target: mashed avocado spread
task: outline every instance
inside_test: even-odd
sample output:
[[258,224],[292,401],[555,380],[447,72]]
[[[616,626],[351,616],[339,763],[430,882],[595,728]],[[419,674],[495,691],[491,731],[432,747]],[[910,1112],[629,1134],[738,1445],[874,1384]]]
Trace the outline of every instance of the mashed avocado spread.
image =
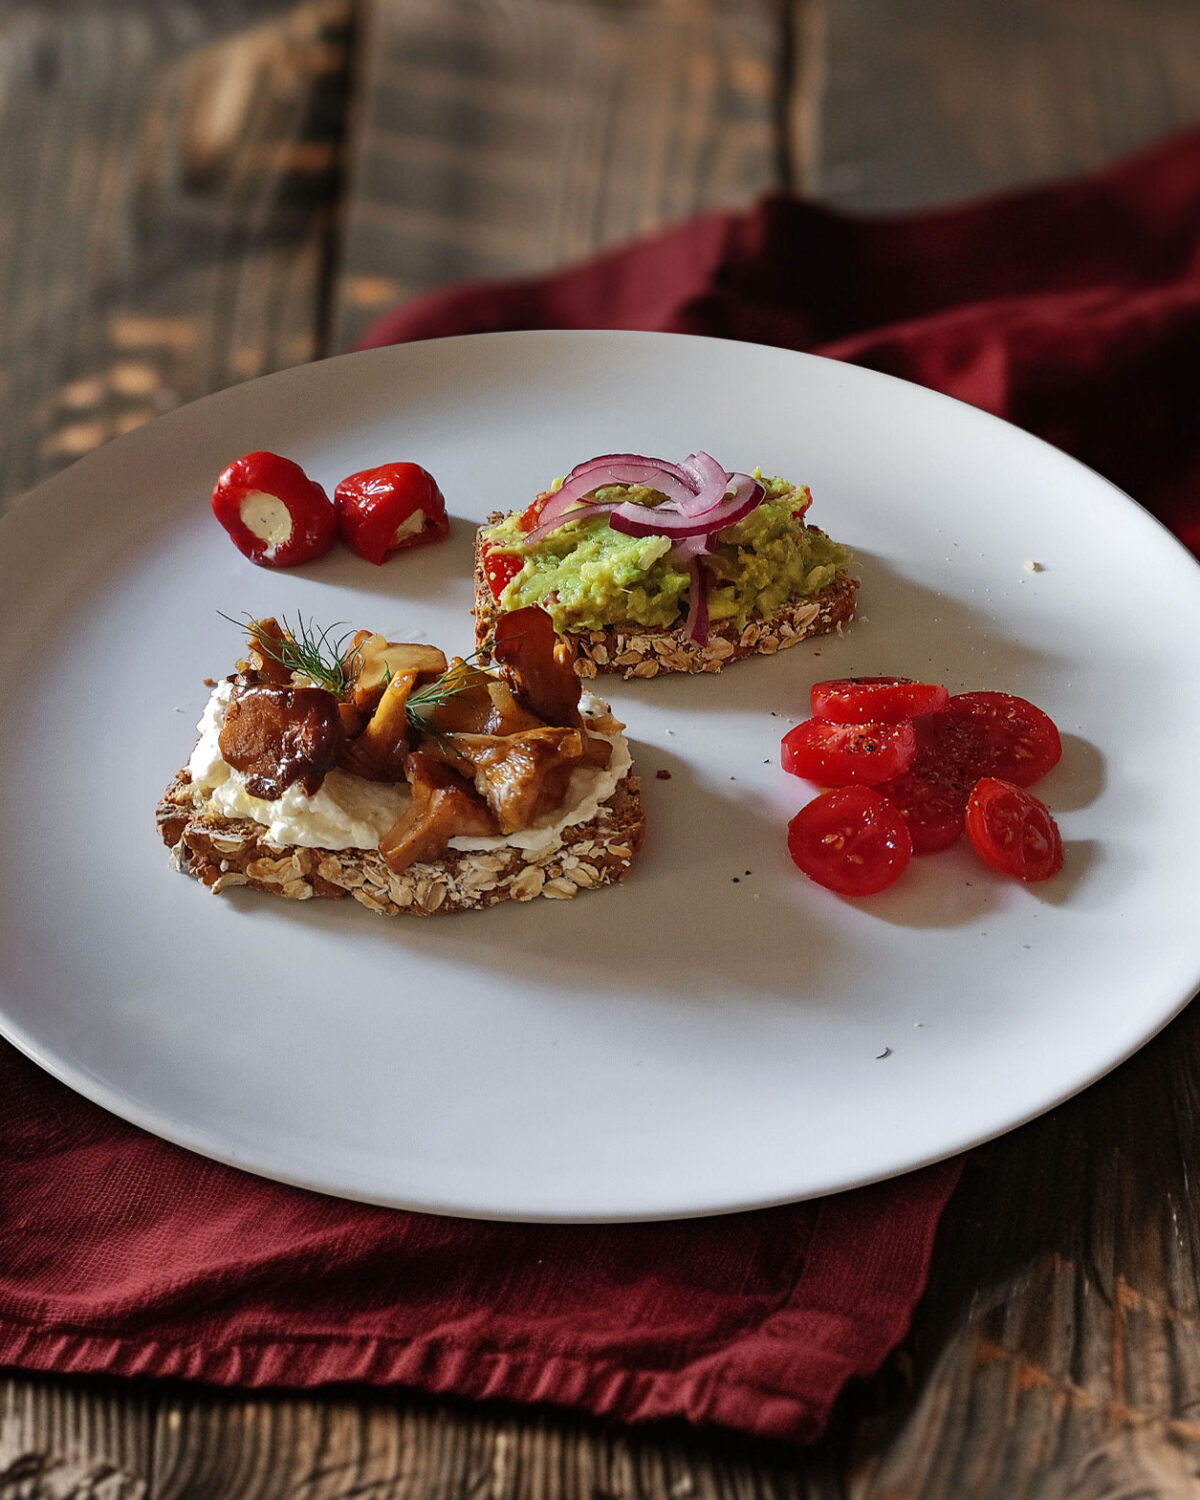
[[[533,545],[527,545],[515,512],[482,531],[488,551],[523,558],[523,565],[500,593],[498,604],[505,611],[538,604],[551,615],[558,630],[598,629],[630,623],[671,629],[687,613],[690,578],[686,567],[671,560],[672,541],[664,536],[633,537],[611,529],[606,514],[566,524]],[[805,525],[803,517],[812,496],[781,478],[760,478],[766,492],[766,497],[743,521],[716,533],[701,564],[708,574],[710,620],[735,619],[740,629],[755,615],[769,616],[789,600],[814,596],[826,588],[849,557],[847,550],[816,529]],[[643,486],[611,486],[597,491],[598,499],[626,499],[653,506],[660,497]]]

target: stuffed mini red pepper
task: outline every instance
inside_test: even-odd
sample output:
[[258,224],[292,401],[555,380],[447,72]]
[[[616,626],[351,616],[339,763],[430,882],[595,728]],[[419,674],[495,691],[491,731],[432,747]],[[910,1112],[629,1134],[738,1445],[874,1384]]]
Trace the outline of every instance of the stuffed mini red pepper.
[[373,563],[382,564],[392,551],[437,541],[448,535],[449,525],[444,498],[434,479],[423,467],[411,462],[399,462],[361,471],[342,480],[335,489],[335,503],[341,537],[352,550]]
[[269,567],[286,567],[310,561],[329,550],[337,533],[336,510],[322,486],[309,479],[298,463],[264,450],[245,455],[226,468],[217,481],[212,498],[212,510],[239,550],[256,564]]

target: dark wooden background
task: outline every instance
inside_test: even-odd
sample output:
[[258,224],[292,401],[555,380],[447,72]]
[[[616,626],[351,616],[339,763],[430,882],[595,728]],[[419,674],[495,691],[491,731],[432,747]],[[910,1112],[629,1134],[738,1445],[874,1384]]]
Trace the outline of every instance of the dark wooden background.
[[[554,266],[708,208],[746,205],[765,189],[786,188],[858,211],[901,210],[1087,170],[1200,118],[1200,2],[1191,0],[0,0],[0,506],[93,447],[178,404],[257,374],[346,349],[377,312],[432,285]],[[826,1439],[801,1452],[675,1428],[628,1430],[552,1413],[339,1390],[310,1398],[217,1394],[192,1387],[0,1375],[0,1500],[461,1497],[495,1500],[767,1500],[959,1500],[1144,1500],[1200,1494],[1200,1013],[1187,1013],[1127,1065],[1074,1101],[995,1144],[970,1171],[939,1232],[930,1287],[909,1339],[878,1376],[847,1391]]]

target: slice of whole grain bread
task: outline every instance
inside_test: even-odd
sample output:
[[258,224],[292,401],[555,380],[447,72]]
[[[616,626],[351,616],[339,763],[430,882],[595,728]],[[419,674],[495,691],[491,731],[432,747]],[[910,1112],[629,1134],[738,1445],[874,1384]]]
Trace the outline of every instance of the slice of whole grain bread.
[[645,819],[638,777],[627,774],[590,822],[564,827],[556,843],[544,851],[523,850],[510,844],[494,850],[448,850],[438,861],[415,863],[402,873],[393,872],[377,849],[334,850],[296,846],[278,848],[265,842],[265,827],[254,822],[210,816],[196,802],[187,770],[179,772],[157,806],[157,825],[179,868],[217,893],[240,885],[292,899],[352,897],[380,914],[421,916],[478,909],[508,900],[569,899],[581,891],[622,880],[644,839]]
[[[756,655],[771,655],[811,637],[840,631],[854,618],[859,581],[840,568],[831,584],[818,595],[789,601],[769,617],[753,619],[740,629],[735,620],[713,621],[704,646],[686,637],[682,623],[670,630],[632,624],[566,632],[576,649],[575,670],[582,679],[620,672],[625,678],[647,678],[670,672],[692,673],[721,671],[728,663]],[[499,611],[487,580],[482,555],[482,532],[476,532],[474,573],[476,645],[486,655]],[[498,512],[488,519],[491,524],[503,518]]]

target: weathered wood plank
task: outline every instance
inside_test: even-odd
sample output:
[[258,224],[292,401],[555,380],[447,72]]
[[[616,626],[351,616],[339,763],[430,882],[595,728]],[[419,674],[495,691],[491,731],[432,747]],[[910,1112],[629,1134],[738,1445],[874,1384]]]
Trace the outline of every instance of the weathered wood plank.
[[891,1412],[887,1432],[859,1432],[857,1500],[913,1496],[944,1500],[966,1494],[986,1500],[1031,1496],[1095,1500],[1200,1493],[1200,1240],[1191,1170],[1200,1149],[1200,1011],[1191,1010],[1124,1067],[1066,1106],[995,1144],[956,1196],[942,1227],[928,1296],[906,1355],[914,1360],[913,1391],[906,1413]]
[[239,1400],[188,1396],[167,1401],[159,1427],[152,1500],[284,1500],[284,1496],[307,1500],[422,1500],[431,1496],[487,1496],[491,1500],[680,1500],[750,1500],[761,1495],[783,1500],[838,1500],[844,1493],[836,1464],[824,1453],[799,1460],[789,1450],[662,1429],[628,1430],[540,1412],[431,1401],[403,1394],[392,1402],[373,1394],[358,1400],[340,1393],[325,1399],[252,1398]]
[[1012,0],[1005,4],[933,0],[806,0],[806,30],[820,55],[819,104],[809,100],[797,128],[806,173],[805,190],[825,200],[858,210],[903,210],[1088,171],[1200,118],[1200,8],[1191,0]]
[[[0,505],[60,466],[168,408],[261,371],[312,357],[324,339],[334,202],[339,188],[351,0],[173,0],[172,4],[78,0],[70,5],[8,4],[0,15]],[[125,1384],[12,1377],[0,1380],[0,1495],[6,1500],[142,1500],[149,1488],[156,1397]]]
[[790,188],[853,209],[895,209],[932,204],[1092,168],[1200,117],[1200,10],[1188,0],[1020,1],[1004,7],[951,0],[752,0],[657,0],[635,8],[518,0],[373,0],[367,6],[365,71],[332,347],[346,349],[381,308],[446,282],[535,272],[645,234],[708,208],[742,206],[769,188]]
[[245,377],[314,357],[323,339],[334,199],[339,185],[351,0],[154,5],[80,0],[69,6],[15,5],[0,13],[0,304],[5,312],[0,334],[0,497],[10,497],[100,443],[169,408]]
[[713,207],[741,205],[780,181],[780,94],[788,69],[789,30],[779,0],[646,0],[637,6],[504,0],[372,0],[364,23],[363,78],[334,337],[335,348],[348,348],[380,308],[447,281],[522,274],[569,262]]
[[61,1382],[38,1378],[0,1378],[0,1496],[5,1500],[147,1500],[153,1439],[153,1407],[145,1393],[127,1383]]

